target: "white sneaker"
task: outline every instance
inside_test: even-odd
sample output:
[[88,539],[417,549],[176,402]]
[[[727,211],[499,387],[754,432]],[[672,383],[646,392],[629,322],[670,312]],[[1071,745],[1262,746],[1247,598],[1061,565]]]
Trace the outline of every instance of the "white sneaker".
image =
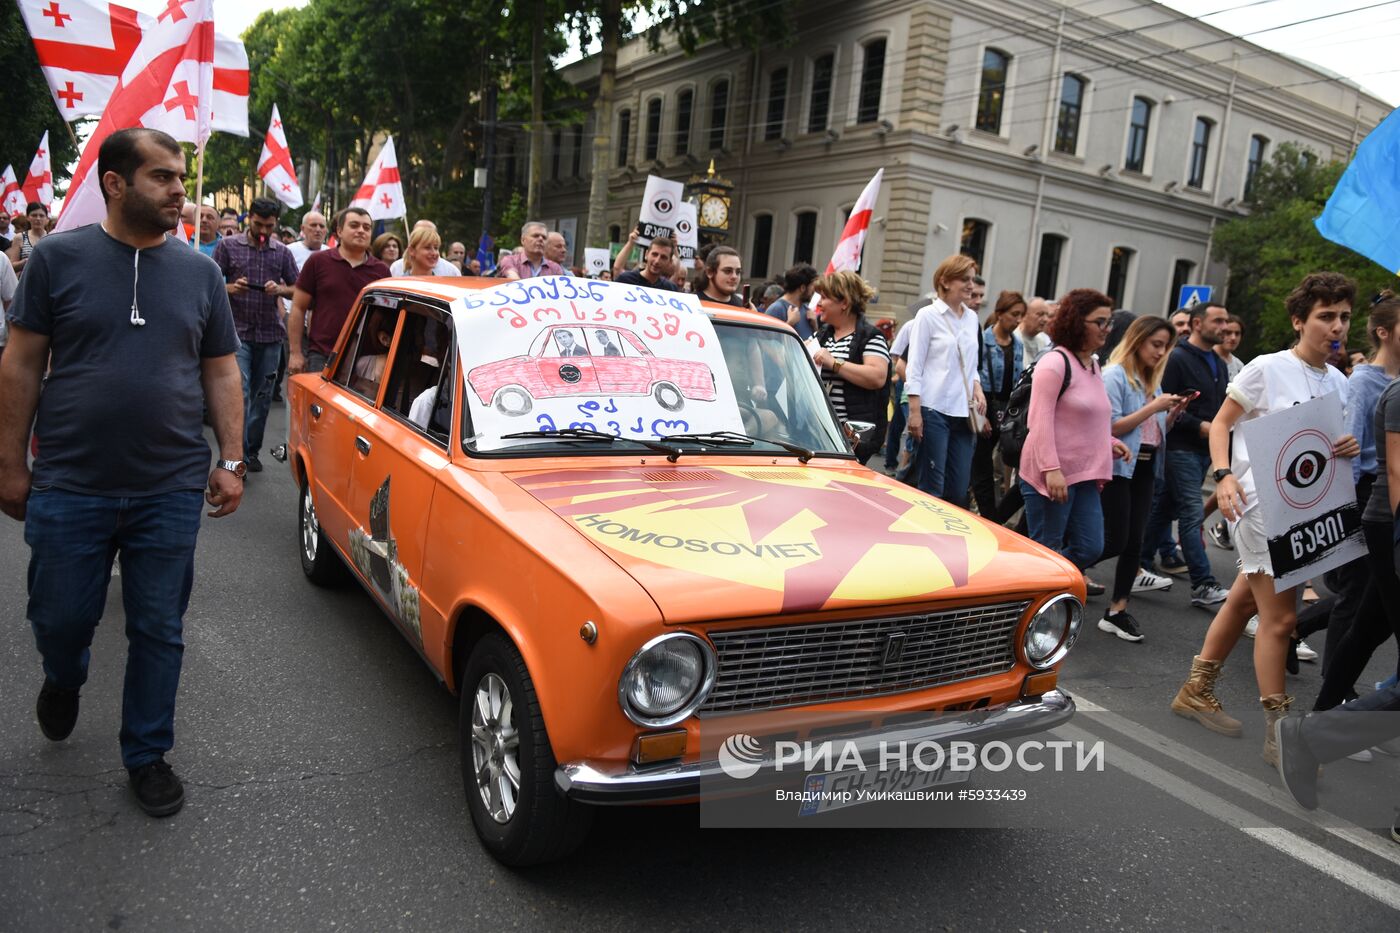
[[1363,749],[1347,756],[1348,759],[1360,762],[1371,762],[1375,759],[1371,749]]
[[1256,613],[1248,621],[1243,633],[1245,637],[1252,639],[1256,637],[1259,624],[1259,618]]
[[1207,583],[1193,589],[1191,601],[1193,606],[1208,608],[1224,602],[1228,595],[1229,591],[1215,584]]
[[1143,568],[1132,583],[1131,593],[1138,593],[1170,589],[1173,581],[1170,577],[1154,573]]
[[1314,662],[1318,659],[1318,653],[1313,649],[1303,640],[1299,640],[1296,646],[1296,653],[1299,661]]

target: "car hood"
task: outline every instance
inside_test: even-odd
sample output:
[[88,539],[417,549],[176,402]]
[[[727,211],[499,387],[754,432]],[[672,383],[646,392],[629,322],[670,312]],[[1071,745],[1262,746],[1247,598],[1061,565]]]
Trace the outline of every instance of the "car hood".
[[1079,576],[1063,558],[1023,538],[885,476],[861,467],[716,465],[661,467],[637,464],[512,473],[510,478],[616,562],[648,591],[669,623],[919,603],[933,599],[1005,599],[1009,594],[1075,587]]

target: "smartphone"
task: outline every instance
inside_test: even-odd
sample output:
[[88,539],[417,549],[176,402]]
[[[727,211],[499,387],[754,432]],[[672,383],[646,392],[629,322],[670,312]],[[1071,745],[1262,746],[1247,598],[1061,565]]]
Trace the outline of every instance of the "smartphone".
[[742,292],[742,299],[745,305],[751,304],[750,303],[751,284],[744,284]]

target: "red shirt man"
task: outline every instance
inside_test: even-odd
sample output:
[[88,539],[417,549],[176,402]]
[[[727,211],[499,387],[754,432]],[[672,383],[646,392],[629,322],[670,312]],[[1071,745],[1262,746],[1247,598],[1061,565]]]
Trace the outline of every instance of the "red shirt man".
[[[310,255],[303,266],[297,280],[287,329],[291,346],[288,363],[288,374],[322,371],[358,295],[367,284],[390,275],[388,267],[368,252],[374,222],[364,209],[351,207],[341,212],[334,227],[339,243],[334,249],[324,249]],[[309,328],[304,324],[308,310],[314,310]]]

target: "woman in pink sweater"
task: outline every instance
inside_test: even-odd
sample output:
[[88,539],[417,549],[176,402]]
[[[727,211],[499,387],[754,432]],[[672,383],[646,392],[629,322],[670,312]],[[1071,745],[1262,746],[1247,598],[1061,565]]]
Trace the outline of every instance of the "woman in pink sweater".
[[[1062,298],[1047,329],[1055,349],[1044,354],[1034,368],[1027,437],[1020,462],[1020,483],[1030,537],[1073,561],[1081,570],[1095,563],[1102,552],[1104,531],[1099,489],[1112,479],[1112,456],[1129,457],[1128,449],[1111,434],[1111,407],[1095,354],[1104,345],[1113,305],[1108,296],[1091,289],[1074,289]],[[1065,385],[1066,369],[1071,376]]]

